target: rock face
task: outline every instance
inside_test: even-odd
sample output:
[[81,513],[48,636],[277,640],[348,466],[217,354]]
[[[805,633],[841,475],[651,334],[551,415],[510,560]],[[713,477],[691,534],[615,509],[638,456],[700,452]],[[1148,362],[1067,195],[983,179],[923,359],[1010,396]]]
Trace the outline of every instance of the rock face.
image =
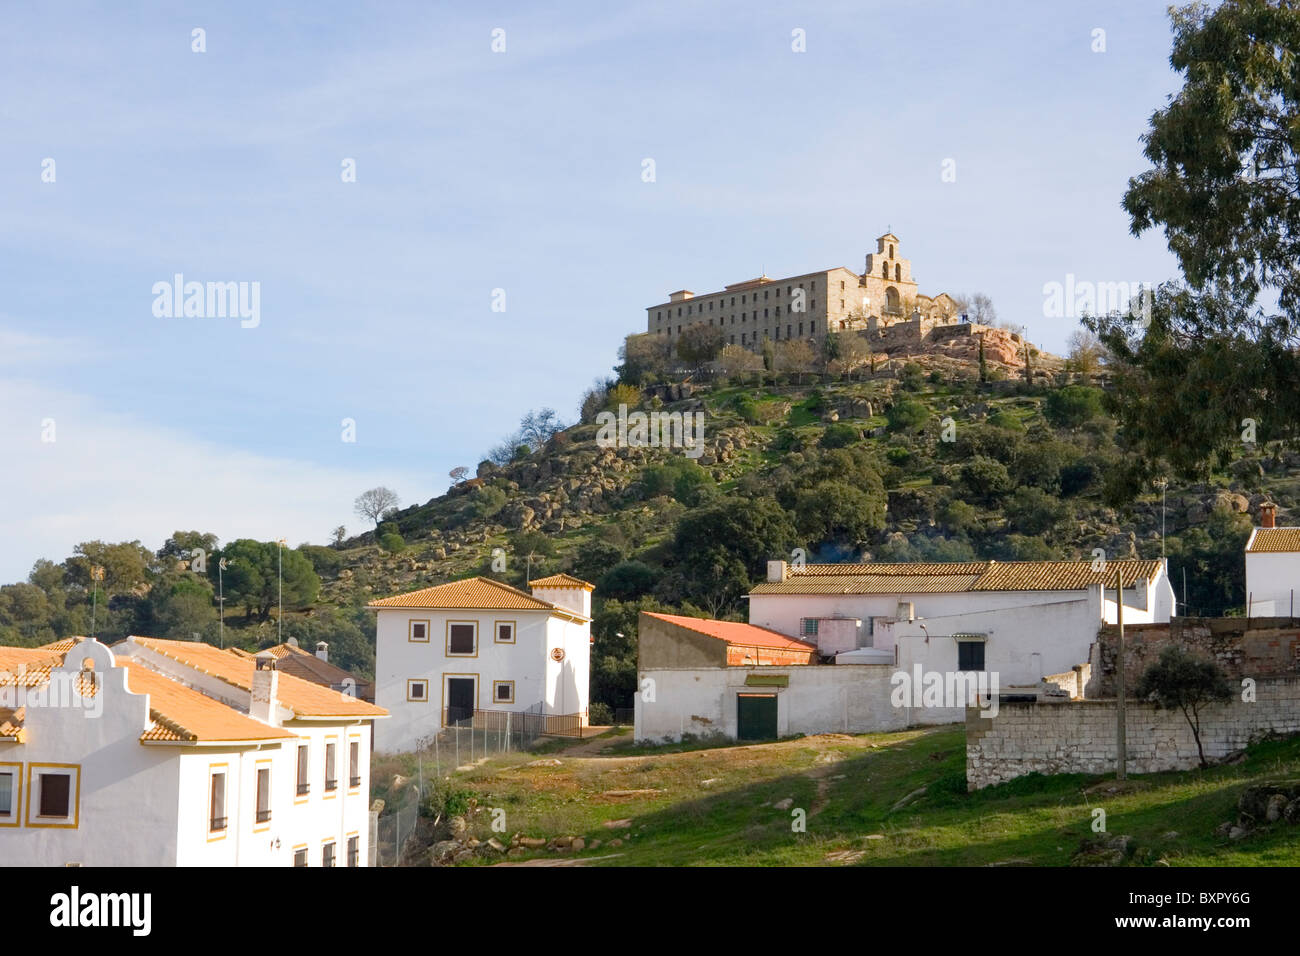
[[1272,824],[1295,825],[1300,824],[1300,780],[1286,780],[1247,787],[1242,791],[1237,804],[1238,815],[1236,820],[1223,823],[1214,831],[1217,836],[1234,841],[1245,839],[1258,829],[1268,829]]

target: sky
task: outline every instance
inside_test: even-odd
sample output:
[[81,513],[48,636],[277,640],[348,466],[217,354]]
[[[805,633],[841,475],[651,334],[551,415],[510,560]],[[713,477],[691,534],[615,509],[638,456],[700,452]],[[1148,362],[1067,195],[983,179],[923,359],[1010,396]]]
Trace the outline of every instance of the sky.
[[[351,506],[359,492],[383,483],[410,506],[444,492],[451,467],[474,466],[529,410],[549,406],[573,421],[583,389],[610,372],[624,335],[645,329],[645,309],[681,287],[704,293],[763,273],[777,278],[841,265],[860,271],[877,235],[894,231],[923,294],[983,292],[1038,345],[1061,352],[1078,318],[1046,315],[1044,285],[1054,282],[1160,282],[1177,274],[1161,233],[1133,237],[1120,201],[1128,178],[1147,169],[1139,141],[1151,115],[1180,84],[1168,65],[1170,31],[1163,1],[1088,2],[670,2],[461,3],[7,4],[0,32],[0,583],[25,579],[36,559],[63,560],[81,540],[138,540],[155,550],[174,529],[324,544],[335,526],[368,530]],[[249,306],[243,314],[188,314],[160,300],[179,274],[184,282],[240,284]]]

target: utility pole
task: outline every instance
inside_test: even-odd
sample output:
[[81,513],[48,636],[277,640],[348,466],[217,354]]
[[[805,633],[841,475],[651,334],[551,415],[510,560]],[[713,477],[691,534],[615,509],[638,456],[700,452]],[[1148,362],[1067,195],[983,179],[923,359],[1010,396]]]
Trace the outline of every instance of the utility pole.
[[278,568],[279,604],[278,627],[278,634],[277,643],[283,644],[283,576],[282,572],[283,566],[283,547],[286,540],[282,538],[277,541],[279,559]]
[[1161,542],[1161,557],[1165,558],[1165,535],[1166,497],[1166,493],[1168,482],[1167,478],[1162,477],[1155,480],[1153,484],[1161,490],[1162,498]]
[[92,606],[91,637],[93,640],[95,633],[95,624],[97,605],[97,590],[98,582],[104,578],[104,567],[91,565],[90,574],[92,581]]
[[218,562],[219,590],[219,646],[224,650],[224,598],[223,573],[226,568],[226,559],[222,556]]
[[1117,562],[1115,579],[1117,614],[1118,636],[1116,651],[1115,678],[1117,702],[1116,718],[1117,746],[1117,780],[1126,780],[1127,753],[1126,748],[1126,698],[1124,662],[1124,639],[1122,571]]

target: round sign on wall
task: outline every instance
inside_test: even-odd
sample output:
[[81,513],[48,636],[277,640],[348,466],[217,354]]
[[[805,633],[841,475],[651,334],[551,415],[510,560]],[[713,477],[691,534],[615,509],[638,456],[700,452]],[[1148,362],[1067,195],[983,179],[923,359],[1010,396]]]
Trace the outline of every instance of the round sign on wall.
[[551,650],[550,655],[551,659],[557,662],[561,662],[565,657],[565,649],[558,647]]

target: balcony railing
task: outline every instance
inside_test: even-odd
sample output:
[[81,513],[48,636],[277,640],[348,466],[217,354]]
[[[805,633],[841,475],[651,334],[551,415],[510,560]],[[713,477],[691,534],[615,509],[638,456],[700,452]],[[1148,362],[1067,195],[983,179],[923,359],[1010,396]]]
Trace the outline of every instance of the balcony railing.
[[214,817],[210,819],[210,832],[222,831],[227,828],[227,818],[223,816],[224,817]]
[[310,791],[310,787],[309,783],[298,783],[296,789],[297,795],[307,795]]
[[269,821],[271,818],[271,809],[259,809],[256,813],[256,822],[261,823]]
[[327,779],[324,785],[324,789],[328,792],[337,790],[338,783],[337,779]]
[[361,784],[361,776],[353,776],[349,778],[349,784],[350,788],[358,788]]

